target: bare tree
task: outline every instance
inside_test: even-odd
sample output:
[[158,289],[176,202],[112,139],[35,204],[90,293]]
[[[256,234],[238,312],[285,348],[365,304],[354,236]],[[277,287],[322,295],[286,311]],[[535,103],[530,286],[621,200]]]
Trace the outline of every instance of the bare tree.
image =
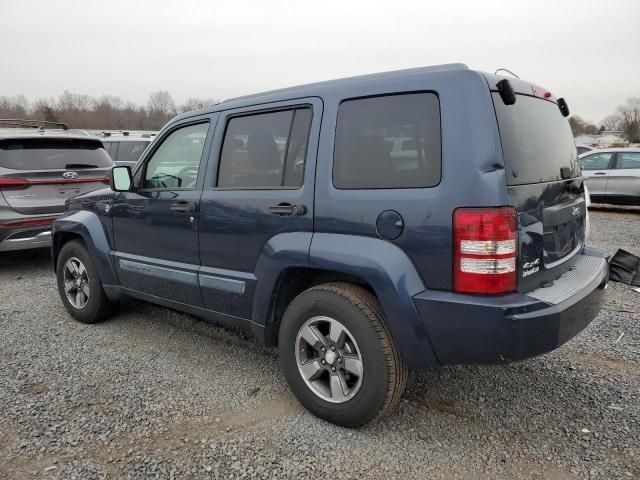
[[147,106],[147,109],[149,124],[152,129],[159,129],[171,116],[175,114],[176,109],[175,104],[170,94],[166,91],[158,91],[152,93],[149,98]]
[[126,128],[120,114],[123,107],[123,102],[121,98],[110,95],[104,95],[93,101],[93,107],[95,123],[92,126],[92,128],[107,129],[121,129]]
[[0,96],[0,118],[26,118],[29,107],[27,99],[23,95],[19,95],[15,97]]
[[627,99],[626,103],[618,108],[618,113],[620,117],[620,129],[624,132],[626,137],[629,142],[634,142],[640,138],[640,97],[633,97]]
[[621,118],[619,114],[611,114],[604,118],[601,123],[601,127],[604,127],[604,130],[611,131],[620,130]]
[[598,129],[595,125],[591,123],[586,121],[577,115],[573,115],[568,119],[574,136],[577,136],[585,134],[594,134],[598,133]]
[[214,99],[201,99],[190,97],[186,99],[185,103],[181,104],[178,108],[178,113],[183,113],[194,110],[198,109],[218,103],[218,101]]
[[103,95],[97,98],[84,94],[75,93],[65,90],[57,99],[51,98],[39,98],[30,105],[27,98],[22,95],[14,97],[0,96],[0,118],[17,118],[45,120],[66,123],[74,128],[99,129],[133,129],[137,130],[152,129],[158,129],[178,112],[184,112],[214,104],[216,100],[210,99],[188,98],[185,103],[177,107],[170,94],[166,91],[158,91],[151,94],[149,100],[144,107],[131,102],[125,102],[119,97],[111,95]]
[[55,102],[53,99],[41,98],[34,102],[33,110],[32,111],[32,115],[38,119],[48,121],[56,122],[58,121],[57,117],[55,113]]

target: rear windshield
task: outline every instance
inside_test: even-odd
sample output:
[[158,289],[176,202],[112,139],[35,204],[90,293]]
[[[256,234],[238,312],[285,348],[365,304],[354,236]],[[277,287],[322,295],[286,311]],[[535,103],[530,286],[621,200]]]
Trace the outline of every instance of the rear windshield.
[[117,156],[117,161],[125,161],[134,162],[138,160],[150,142],[142,141],[124,141],[119,144]]
[[93,141],[62,139],[23,139],[0,142],[0,166],[11,169],[24,170],[67,169],[77,168],[108,167],[112,165],[112,161],[107,152],[102,148],[100,143]]
[[517,95],[515,105],[505,105],[497,92],[493,94],[493,102],[496,110],[506,169],[508,185],[518,185],[562,180],[561,169],[568,166],[570,174],[567,178],[579,176],[580,172],[575,143],[568,121],[563,117],[556,103],[534,97],[523,95]]

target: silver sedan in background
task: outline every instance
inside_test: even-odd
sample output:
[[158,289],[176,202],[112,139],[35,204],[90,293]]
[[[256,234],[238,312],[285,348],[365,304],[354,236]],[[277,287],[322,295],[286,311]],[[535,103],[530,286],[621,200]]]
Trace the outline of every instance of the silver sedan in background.
[[592,201],[596,203],[605,203],[625,205],[640,205],[640,148],[611,148],[593,150],[580,155],[582,174],[585,178]]

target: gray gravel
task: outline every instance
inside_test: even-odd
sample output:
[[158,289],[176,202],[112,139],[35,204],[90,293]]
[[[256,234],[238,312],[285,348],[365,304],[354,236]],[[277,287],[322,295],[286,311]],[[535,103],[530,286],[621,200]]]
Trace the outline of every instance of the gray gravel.
[[[275,351],[262,349],[253,339],[162,308],[138,302],[128,303],[113,320],[93,326],[80,325],[69,317],[59,301],[47,251],[0,255],[0,363],[0,478],[337,478],[584,479],[640,478],[640,295],[621,284],[610,284],[605,310],[584,333],[562,348],[547,355],[506,366],[456,367],[412,373],[402,404],[393,416],[354,432],[327,424],[306,413],[289,393],[278,367]],[[597,208],[593,210],[591,245],[611,253],[619,246],[640,255],[640,209]]]

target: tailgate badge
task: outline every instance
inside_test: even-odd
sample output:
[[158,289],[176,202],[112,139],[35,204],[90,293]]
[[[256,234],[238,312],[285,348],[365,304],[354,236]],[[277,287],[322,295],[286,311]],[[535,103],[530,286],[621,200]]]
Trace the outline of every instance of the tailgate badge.
[[580,206],[576,206],[578,205],[572,207],[572,216],[578,216],[582,214]]
[[78,172],[68,171],[62,174],[63,178],[68,179],[76,179],[78,176]]
[[530,262],[524,263],[522,267],[522,277],[526,277],[539,271],[540,267],[539,268],[540,260],[539,258]]

